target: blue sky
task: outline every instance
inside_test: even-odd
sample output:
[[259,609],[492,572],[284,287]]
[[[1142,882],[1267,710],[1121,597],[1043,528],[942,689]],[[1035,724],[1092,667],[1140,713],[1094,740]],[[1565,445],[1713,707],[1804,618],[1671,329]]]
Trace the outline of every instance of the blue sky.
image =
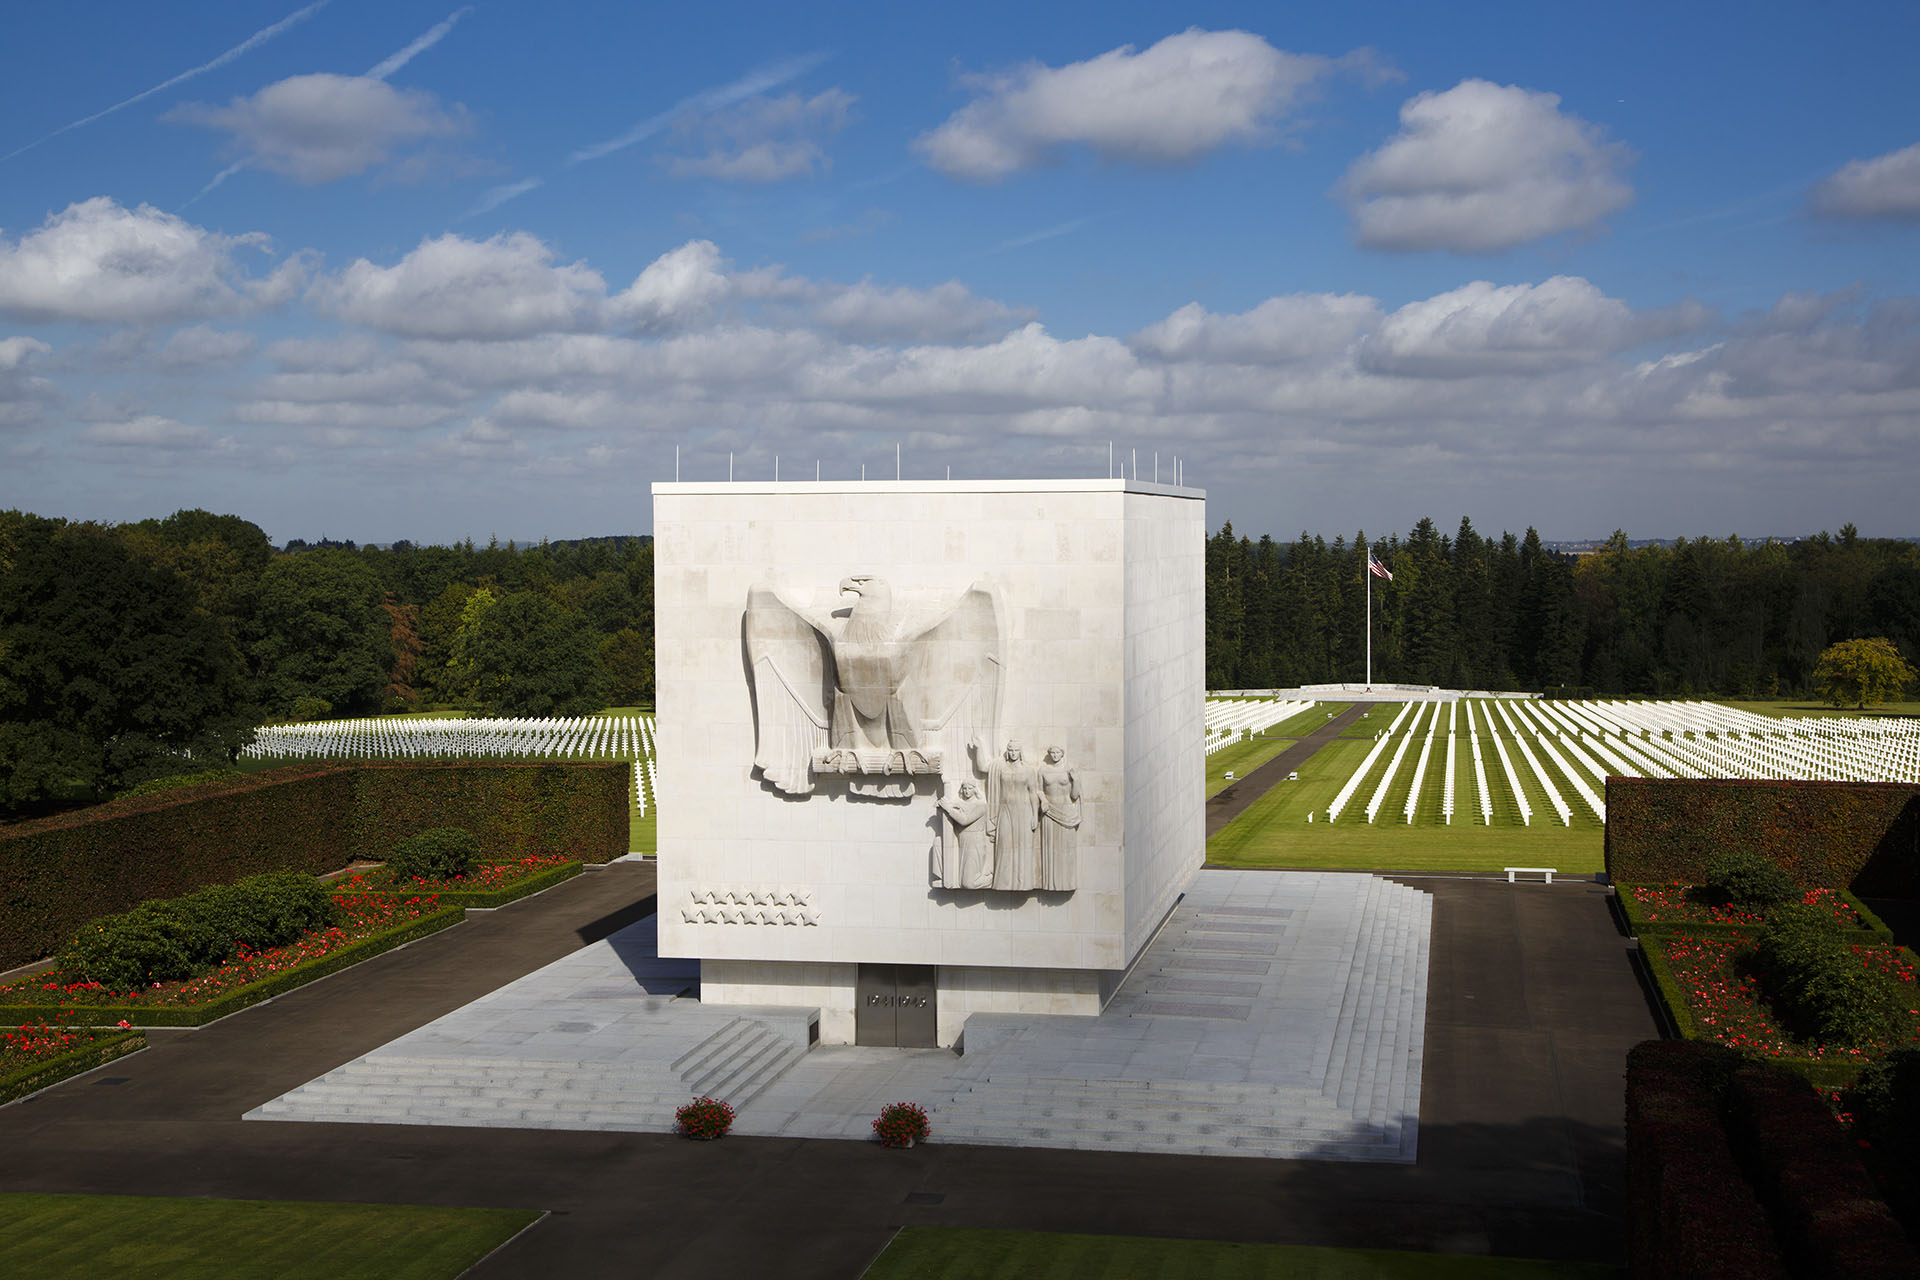
[[1551,537],[1796,534],[1853,522],[1867,535],[1913,536],[1920,423],[1920,13],[1910,4],[1299,6],[1213,4],[560,6],[285,1],[277,4],[35,6],[10,13],[0,110],[0,506],[120,521],[195,506],[241,514],[284,538],[557,538],[647,530],[649,480],[724,476],[730,451],[739,476],[889,474],[897,441],[911,477],[1106,475],[1109,440],[1209,490],[1210,524],[1275,534],[1404,530],[1422,515]]

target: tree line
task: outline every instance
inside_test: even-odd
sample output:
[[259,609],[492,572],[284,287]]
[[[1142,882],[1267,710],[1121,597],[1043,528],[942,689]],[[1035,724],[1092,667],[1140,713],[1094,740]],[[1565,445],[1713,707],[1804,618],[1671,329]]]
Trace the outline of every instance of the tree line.
[[[228,762],[260,722],[439,708],[518,716],[568,715],[652,701],[654,684],[653,545],[643,536],[532,545],[366,546],[328,541],[274,546],[259,527],[237,516],[187,509],[163,518],[109,526],[0,510],[0,813],[17,815],[107,796],[139,782]],[[1883,636],[1909,663],[1920,657],[1920,546],[1858,537],[1853,527],[1792,543],[1702,539],[1635,547],[1620,533],[1594,554],[1570,558],[1543,547],[1535,530],[1486,538],[1465,519],[1450,537],[1423,518],[1405,538],[1248,539],[1226,526],[1206,543],[1206,677],[1209,688],[1263,688],[1360,680],[1365,662],[1366,557],[1378,556],[1393,580],[1373,579],[1373,678],[1463,688],[1687,696],[1800,696],[1824,687],[1820,656],[1835,641]]]
[[512,716],[568,715],[650,701],[653,694],[652,543],[642,536],[547,544],[360,547],[347,543],[273,545],[259,527],[237,516],[187,509],[166,517],[113,526],[0,511],[0,812],[23,813],[94,799],[145,780],[227,763],[259,723],[444,707]]
[[1372,579],[1373,679],[1460,688],[1622,695],[1760,697],[1812,695],[1822,687],[1815,671],[1827,646],[1848,639],[1885,636],[1909,663],[1920,658],[1920,547],[1905,541],[1860,538],[1853,526],[1793,542],[1703,538],[1634,547],[1620,531],[1592,554],[1564,555],[1543,547],[1536,530],[1485,537],[1465,518],[1450,537],[1423,517],[1405,537],[1325,539],[1304,533],[1290,544],[1235,535],[1230,523],[1206,543],[1208,688],[1261,688],[1359,681],[1364,671],[1368,551],[1394,576]]

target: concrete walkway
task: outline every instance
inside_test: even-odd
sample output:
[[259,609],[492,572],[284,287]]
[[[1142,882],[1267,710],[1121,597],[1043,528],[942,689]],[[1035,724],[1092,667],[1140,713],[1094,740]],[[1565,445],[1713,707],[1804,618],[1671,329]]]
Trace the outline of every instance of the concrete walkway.
[[1431,910],[1428,894],[1365,874],[1204,871],[1099,1018],[976,1015],[965,1024],[964,1055],[807,1045],[809,1011],[709,1006],[681,996],[698,978],[691,965],[657,958],[652,920],[639,923],[248,1112],[247,1119],[672,1132],[674,1109],[696,1093],[723,1097],[737,1108],[739,1134],[869,1140],[871,1119],[890,1100],[927,1104],[942,1140],[992,1145],[1282,1158],[1410,1161],[1415,1157]]

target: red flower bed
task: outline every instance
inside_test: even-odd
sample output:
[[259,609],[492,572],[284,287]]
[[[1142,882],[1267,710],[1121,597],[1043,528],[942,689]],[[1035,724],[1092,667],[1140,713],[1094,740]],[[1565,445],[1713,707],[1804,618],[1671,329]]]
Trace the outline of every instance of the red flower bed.
[[79,1008],[102,1006],[184,1007],[200,1004],[312,961],[439,910],[438,897],[429,894],[402,899],[351,891],[332,895],[340,911],[340,922],[325,930],[310,932],[286,946],[258,951],[244,950],[229,962],[195,978],[154,984],[142,989],[115,991],[95,982],[73,980],[56,968],[0,987],[0,1005],[43,1005]]
[[[1904,1045],[1892,1044],[1854,1048],[1831,1047],[1794,1038],[1780,1026],[1756,979],[1748,975],[1743,960],[1755,948],[1752,937],[1677,933],[1662,939],[1661,947],[1693,1017],[1704,1035],[1737,1049],[1760,1056],[1826,1059],[1858,1059],[1874,1057]],[[1851,948],[1864,965],[1878,968],[1906,984],[1918,998],[1915,967],[1906,953],[1896,948],[1860,946]],[[1905,1043],[1920,1043],[1919,1024]]]
[[[1650,923],[1671,924],[1707,924],[1757,927],[1764,923],[1764,915],[1735,906],[1714,904],[1697,898],[1695,887],[1681,883],[1632,886],[1631,891],[1641,917]],[[1866,922],[1837,891],[1829,888],[1816,888],[1805,892],[1799,900],[1806,905],[1818,907],[1830,914],[1844,929],[1862,929]]]
[[441,880],[429,880],[419,877],[400,878],[380,867],[337,883],[346,892],[371,892],[375,893],[489,891],[512,885],[530,877],[563,865],[573,860],[564,854],[530,856],[480,865],[464,877]]
[[0,1031],[0,1078],[121,1033],[118,1028],[76,1028],[56,1023],[25,1024],[13,1030]]

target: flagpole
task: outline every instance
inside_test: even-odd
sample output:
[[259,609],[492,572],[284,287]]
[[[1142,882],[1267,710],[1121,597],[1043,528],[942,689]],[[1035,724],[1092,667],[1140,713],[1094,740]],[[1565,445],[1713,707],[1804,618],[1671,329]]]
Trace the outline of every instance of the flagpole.
[[1366,582],[1366,664],[1365,683],[1367,692],[1371,691],[1371,633],[1370,610],[1370,587],[1372,576],[1372,558],[1370,548],[1365,551],[1367,563],[1363,572]]

